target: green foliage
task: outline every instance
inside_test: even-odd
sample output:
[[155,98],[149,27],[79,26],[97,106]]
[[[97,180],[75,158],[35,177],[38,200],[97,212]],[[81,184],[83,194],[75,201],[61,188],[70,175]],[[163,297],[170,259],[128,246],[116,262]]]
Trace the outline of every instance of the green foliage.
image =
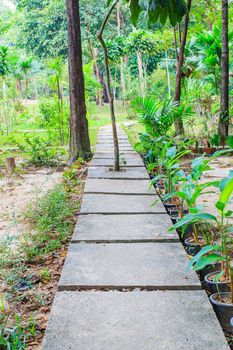
[[4,46],[0,46],[0,76],[5,77],[6,75],[9,71],[8,54],[8,48]]
[[0,348],[2,349],[13,350],[25,350],[27,347],[27,340],[31,338],[34,334],[35,330],[35,322],[31,321],[30,321],[28,325],[25,326],[19,316],[16,316],[15,320],[15,324],[9,327],[6,327],[7,321],[7,316],[4,315],[3,311],[0,316],[0,321],[3,326],[0,330]]
[[25,137],[26,146],[19,145],[19,147],[23,152],[27,154],[28,158],[27,160],[28,164],[36,166],[57,166],[59,163],[59,156],[58,158],[59,153],[51,147],[51,143],[48,141],[46,141],[37,136],[33,138]]
[[163,100],[162,104],[155,100],[151,97],[146,97],[144,98],[137,98],[133,103],[133,107],[135,111],[139,116],[140,121],[145,125],[146,132],[151,136],[155,138],[167,134],[171,129],[175,120],[178,118],[186,118],[192,115],[191,107],[186,107],[183,105],[179,106],[170,99],[166,98]]
[[147,13],[149,22],[152,23],[156,23],[158,20],[161,24],[165,24],[166,21],[169,17],[170,23],[174,26],[179,22],[181,22],[182,18],[186,13],[186,4],[184,0],[166,0],[168,1],[160,0],[146,0],[142,1],[136,0],[127,0],[130,4],[131,18],[134,25],[137,23],[139,15],[141,11],[145,11]]
[[26,237],[21,248],[27,260],[32,262],[35,261],[44,255],[61,248],[63,243],[67,240],[71,232],[72,224],[71,218],[74,212],[75,204],[71,201],[66,189],[62,185],[58,185],[38,202],[36,207],[33,206],[31,210],[28,211],[27,215],[31,221],[35,230],[36,230],[37,234]]
[[214,134],[211,138],[210,140],[210,144],[213,146],[219,146],[220,144],[220,136],[218,134]]
[[68,141],[68,134],[69,106],[67,101],[63,101],[62,110],[60,107],[60,103],[57,96],[53,94],[53,98],[44,98],[39,101],[39,119],[38,121],[40,126],[47,129],[49,132],[51,139],[55,140],[59,139],[61,144]]
[[156,53],[157,42],[156,44],[157,39],[156,35],[152,32],[144,30],[137,30],[137,31],[130,33],[126,40],[126,46],[127,52],[132,54],[134,52],[140,52],[143,54],[150,54]]
[[61,0],[40,0],[42,1],[34,0],[18,0],[18,5],[23,13],[20,23],[20,32],[18,38],[18,43],[21,47],[25,47],[29,52],[33,53],[38,57],[43,59],[57,56],[67,57],[67,30],[66,26],[67,24],[65,2]]
[[66,191],[71,192],[72,192],[72,189],[80,183],[80,180],[78,176],[78,172],[84,164],[84,162],[82,158],[80,158],[66,170],[64,171],[63,176],[63,180]]

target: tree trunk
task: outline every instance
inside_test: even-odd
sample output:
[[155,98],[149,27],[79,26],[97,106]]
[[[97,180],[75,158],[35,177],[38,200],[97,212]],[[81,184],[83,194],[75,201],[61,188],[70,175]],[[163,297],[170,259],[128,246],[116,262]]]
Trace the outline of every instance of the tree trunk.
[[7,172],[9,175],[13,175],[15,171],[16,167],[15,158],[13,157],[7,157],[6,160],[6,168]]
[[221,80],[221,104],[220,108],[219,129],[219,133],[222,146],[225,145],[226,139],[228,135],[229,129],[229,53],[228,30],[228,0],[222,0],[222,52],[221,69],[222,73]]
[[[99,68],[98,67],[96,60],[95,50],[94,49],[91,37],[91,20],[93,15],[90,11],[89,13],[89,20],[87,30],[87,35],[89,43],[91,57],[93,62],[93,68],[94,74],[96,77],[96,78],[100,85],[102,85]],[[104,105],[103,100],[103,91],[101,95],[101,91],[98,91],[97,95],[96,96],[96,104],[101,107],[102,106]]]
[[107,87],[104,81],[103,73],[100,73],[100,82],[103,87],[102,98],[104,103],[109,103],[109,100],[107,91]]
[[81,29],[80,26],[79,0],[66,0],[68,23],[68,49],[69,71],[70,93],[70,154],[71,162],[73,162],[79,157],[83,157],[84,160],[88,159],[91,153],[89,136],[88,131],[88,122],[86,116],[85,91],[82,61]]
[[[174,101],[178,104],[180,104],[181,94],[181,92],[182,70],[184,62],[184,55],[187,38],[189,19],[189,17],[191,8],[192,0],[188,0],[187,3],[187,13],[184,20],[184,24],[183,35],[181,39],[179,54],[177,65],[176,76],[175,90]],[[175,122],[175,126],[176,134],[179,135],[184,135],[184,128],[182,119],[176,119]]]
[[37,82],[35,76],[33,79],[34,90],[35,96],[35,100],[38,100],[38,95]]
[[[120,68],[121,84],[121,88],[122,92],[121,97],[122,95],[122,99],[123,107],[125,104],[126,86],[125,82],[124,73],[125,69],[124,68],[124,60],[122,56],[120,59]],[[117,10],[117,21],[118,25],[117,27],[118,31],[118,36],[122,35],[121,34],[121,10],[120,12],[121,7],[121,3],[118,3]]]
[[60,83],[59,77],[57,75],[56,77],[57,91],[58,107],[59,129],[60,139],[61,145],[64,145],[64,131],[63,114],[63,97],[61,88]]
[[144,80],[143,67],[141,54],[138,50],[137,53],[137,55],[138,69],[140,85],[140,92],[142,97],[146,96],[145,95],[145,85]]
[[167,50],[165,51],[166,65],[167,80],[168,88],[168,95],[170,99],[171,97],[171,82],[170,78],[169,65],[168,52]]
[[112,90],[111,85],[111,78],[109,64],[107,47],[103,38],[103,33],[106,25],[112,12],[116,6],[119,0],[115,0],[111,6],[102,24],[98,37],[104,52],[104,57],[106,73],[107,81],[107,90],[110,106],[111,115],[112,127],[113,134],[114,148],[114,171],[120,171],[119,147],[117,131],[115,115],[114,103],[114,99]]

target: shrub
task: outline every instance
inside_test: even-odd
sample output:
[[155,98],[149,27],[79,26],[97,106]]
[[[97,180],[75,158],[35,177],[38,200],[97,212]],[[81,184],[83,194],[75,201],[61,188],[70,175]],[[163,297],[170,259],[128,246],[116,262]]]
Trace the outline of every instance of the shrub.
[[59,163],[59,152],[54,149],[50,148],[51,146],[50,142],[41,139],[37,136],[38,137],[31,138],[25,137],[26,146],[19,145],[19,148],[29,156],[27,163],[28,163],[35,166],[57,166]]
[[60,143],[63,144],[68,141],[68,130],[69,108],[68,104],[64,99],[62,105],[58,101],[57,96],[53,96],[55,97],[41,99],[39,104],[40,122],[41,127],[48,129],[51,136],[55,141],[59,136]]

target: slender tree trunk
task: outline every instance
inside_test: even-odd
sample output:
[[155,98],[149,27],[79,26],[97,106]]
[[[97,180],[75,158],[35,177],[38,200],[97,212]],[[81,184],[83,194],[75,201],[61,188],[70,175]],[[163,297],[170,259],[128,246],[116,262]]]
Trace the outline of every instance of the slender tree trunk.
[[102,46],[104,53],[104,57],[106,73],[107,81],[107,91],[110,105],[111,117],[113,134],[114,148],[114,171],[120,171],[119,149],[119,147],[117,131],[115,115],[114,103],[114,99],[112,90],[111,85],[111,78],[109,64],[107,47],[103,38],[103,32],[111,14],[115,8],[118,3],[119,0],[115,0],[112,4],[102,24],[100,31],[98,35],[98,38]]
[[87,160],[91,153],[89,136],[88,131],[88,122],[86,116],[85,91],[82,61],[81,29],[80,26],[79,0],[66,0],[68,23],[68,49],[69,71],[70,93],[70,154],[71,162],[74,162],[78,157],[82,157]]
[[168,89],[168,93],[170,99],[171,96],[171,83],[170,78],[169,65],[168,54],[167,49],[165,53],[166,59],[166,67],[167,77]]
[[[192,0],[188,0],[187,3],[187,13],[184,20],[184,24],[183,35],[181,39],[179,54],[179,56],[177,64],[176,77],[175,90],[174,101],[178,104],[180,104],[181,94],[181,92],[182,70],[184,62],[184,55],[187,38],[189,19],[189,17],[191,8]],[[176,134],[179,135],[184,135],[184,128],[182,119],[176,119],[175,122],[175,126]]]
[[[102,87],[102,84],[100,74],[99,68],[96,62],[96,59],[94,50],[93,46],[92,41],[93,40],[89,39],[90,50],[92,59],[94,61],[93,70],[94,68],[94,73],[98,82]],[[103,98],[103,90],[101,93],[101,89],[97,91],[96,101],[97,105],[101,107],[102,106],[104,105]]]
[[221,69],[222,73],[221,80],[221,104],[220,108],[219,129],[219,133],[222,146],[225,145],[226,139],[228,135],[229,131],[229,53],[228,30],[228,0],[222,0],[222,52]]
[[[120,59],[120,71],[121,81],[122,99],[123,107],[125,104],[126,86],[125,82],[124,73],[125,69],[124,68],[124,60],[122,56]],[[117,20],[118,25],[117,27],[118,31],[118,36],[122,35],[121,34],[121,3],[118,3],[117,10]]]
[[143,67],[141,54],[138,50],[137,52],[137,58],[138,66],[138,70],[140,85],[140,92],[142,97],[146,96],[145,95],[145,85],[144,80]]
[[[91,20],[93,15],[90,10],[89,15],[89,20],[87,30],[87,35],[89,43],[91,57],[94,63],[93,64],[94,76],[95,74],[96,78],[100,85],[102,85],[101,79],[100,76],[100,72],[96,61],[96,57],[94,49],[93,44],[91,37]],[[100,107],[104,105],[103,100],[103,92],[102,95],[100,91],[98,91],[96,98],[96,102],[99,107],[100,105]]]
[[63,98],[62,91],[60,85],[60,81],[58,76],[56,76],[57,91],[58,105],[58,111],[59,117],[58,115],[59,121],[59,129],[61,145],[64,145],[64,131],[63,114]]
[[29,80],[26,72],[25,79],[25,94],[26,94],[25,98],[26,96],[25,101],[25,108],[27,106],[28,98],[28,90]]
[[38,95],[37,82],[35,76],[33,79],[34,91],[35,95],[35,99],[38,100]]
[[179,56],[178,53],[178,49],[177,38],[176,27],[174,27],[174,44],[176,56],[177,63],[178,61]]

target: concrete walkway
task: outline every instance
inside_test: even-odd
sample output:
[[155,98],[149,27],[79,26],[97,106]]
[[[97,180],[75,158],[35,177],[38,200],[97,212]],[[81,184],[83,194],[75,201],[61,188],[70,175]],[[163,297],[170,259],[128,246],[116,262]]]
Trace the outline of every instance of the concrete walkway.
[[104,127],[99,133],[96,151],[90,166],[81,211],[64,267],[53,306],[43,345],[43,350],[221,350],[225,350],[229,348],[217,319],[195,272],[185,272],[188,261],[183,248],[178,239],[177,235],[168,233],[171,221],[155,191],[148,188],[150,181],[142,160],[129,144],[126,134],[119,128],[119,140],[123,167],[121,172],[116,173],[111,169],[114,160],[111,127]]

